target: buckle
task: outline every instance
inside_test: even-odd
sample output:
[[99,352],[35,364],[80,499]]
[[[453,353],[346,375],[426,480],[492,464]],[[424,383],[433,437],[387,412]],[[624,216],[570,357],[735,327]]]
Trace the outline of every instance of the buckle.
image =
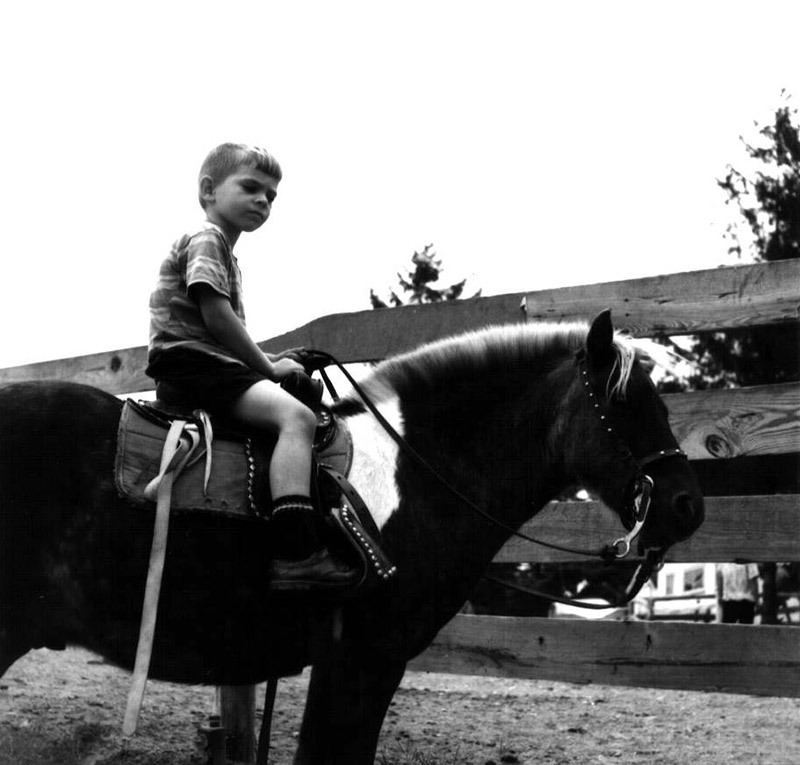
[[618,559],[626,557],[629,553],[631,548],[631,542],[637,537],[644,525],[649,510],[652,491],[654,487],[654,481],[649,475],[642,473],[635,480],[635,493],[633,501],[634,507],[634,526],[627,534],[611,543],[605,552],[611,559]]

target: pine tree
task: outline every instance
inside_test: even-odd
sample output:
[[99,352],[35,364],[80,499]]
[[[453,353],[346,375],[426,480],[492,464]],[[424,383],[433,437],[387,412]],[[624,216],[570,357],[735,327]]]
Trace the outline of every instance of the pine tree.
[[[773,123],[762,128],[758,133],[768,141],[765,146],[758,147],[750,145],[742,138],[747,154],[763,166],[753,178],[749,178],[730,164],[725,178],[717,183],[729,196],[725,203],[736,205],[750,230],[753,240],[750,246],[750,254],[757,260],[770,261],[800,257],[800,134],[791,119],[797,116],[797,111],[786,105],[776,110]],[[731,241],[730,252],[742,257],[743,248],[737,223],[732,223],[725,234]]]
[[[409,294],[406,300],[399,296],[396,291],[392,290],[388,299],[388,303],[380,298],[374,290],[370,289],[370,301],[373,309],[402,306],[407,302],[411,304],[435,303],[460,299],[463,293],[467,279],[462,280],[443,289],[436,289],[430,285],[438,281],[443,270],[441,259],[437,258],[432,243],[425,246],[421,252],[414,251],[411,259],[413,268],[404,275],[398,272],[397,276],[402,292]],[[477,297],[481,294],[479,290],[473,297]]]
[[[753,145],[741,137],[748,159],[759,168],[747,174],[730,165],[724,178],[716,181],[727,197],[726,204],[737,208],[741,218],[728,226],[725,236],[730,242],[729,251],[743,261],[764,262],[800,257],[800,131],[796,123],[797,111],[788,105],[788,96],[784,95],[787,103],[776,110],[772,121],[758,131],[760,145]],[[686,379],[669,378],[661,385],[664,391],[747,386],[800,380],[800,325],[790,324],[710,333],[694,338],[691,354],[697,370]]]

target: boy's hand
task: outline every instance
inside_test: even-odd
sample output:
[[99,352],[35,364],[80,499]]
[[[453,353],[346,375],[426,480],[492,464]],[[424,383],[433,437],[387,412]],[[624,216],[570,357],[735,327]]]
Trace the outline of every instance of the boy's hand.
[[281,358],[272,362],[272,368],[275,381],[281,381],[290,375],[295,372],[304,372],[303,365],[289,358]]
[[305,348],[301,347],[288,349],[276,354],[270,354],[269,356],[272,361],[277,361],[286,358],[288,358],[301,363],[306,352]]

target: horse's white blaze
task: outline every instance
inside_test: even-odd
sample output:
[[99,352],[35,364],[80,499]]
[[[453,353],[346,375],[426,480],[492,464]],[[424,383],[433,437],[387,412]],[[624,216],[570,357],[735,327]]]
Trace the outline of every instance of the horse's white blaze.
[[[399,494],[396,479],[397,456],[399,448],[372,414],[369,412],[348,418],[347,423],[352,435],[354,448],[353,461],[349,479],[369,509],[378,527],[382,528],[388,519],[399,507]],[[398,398],[394,398],[380,403],[379,410],[400,435],[404,435],[402,416],[400,411]]]

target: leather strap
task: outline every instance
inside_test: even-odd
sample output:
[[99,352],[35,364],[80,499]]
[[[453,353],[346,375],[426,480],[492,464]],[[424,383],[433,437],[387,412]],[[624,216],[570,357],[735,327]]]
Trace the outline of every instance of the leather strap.
[[181,455],[181,437],[187,421],[177,420],[171,424],[163,449],[160,472],[157,478],[157,501],[155,521],[136,657],[123,725],[123,735],[132,736],[136,730],[149,670],[167,542],[172,487],[175,476],[191,455],[192,449],[176,464],[175,459]]
[[371,586],[380,581],[388,581],[396,574],[397,569],[379,546],[380,532],[365,502],[346,477],[330,466],[324,463],[319,463],[320,470],[333,480],[348,503],[339,508],[333,508],[331,516],[359,554],[364,565],[365,574],[359,587],[366,584]]
[[256,760],[256,765],[268,765],[269,761],[269,753],[273,715],[278,683],[279,678],[276,676],[270,676],[267,680],[261,728],[259,733]]

